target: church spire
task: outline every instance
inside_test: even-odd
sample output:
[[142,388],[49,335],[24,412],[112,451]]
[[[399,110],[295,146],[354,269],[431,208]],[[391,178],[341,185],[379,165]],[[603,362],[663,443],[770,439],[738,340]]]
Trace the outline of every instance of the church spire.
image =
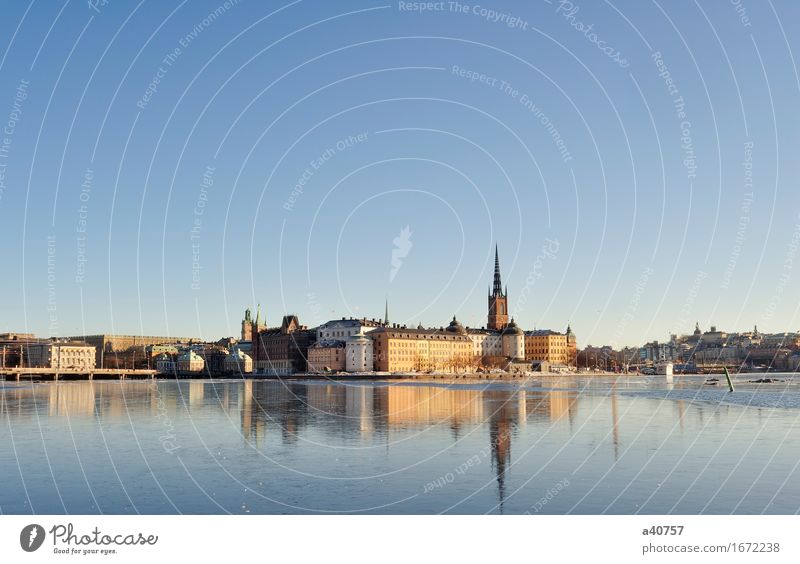
[[260,304],[258,304],[257,307],[257,312],[255,322],[255,324],[258,328],[260,324],[260,315],[261,313],[260,308]]
[[493,291],[493,295],[497,296],[502,294],[502,287],[500,270],[499,259],[498,247],[496,243],[496,245],[494,275]]
[[387,297],[385,302],[385,306],[384,325],[387,326],[388,326],[389,322],[388,315],[388,297]]

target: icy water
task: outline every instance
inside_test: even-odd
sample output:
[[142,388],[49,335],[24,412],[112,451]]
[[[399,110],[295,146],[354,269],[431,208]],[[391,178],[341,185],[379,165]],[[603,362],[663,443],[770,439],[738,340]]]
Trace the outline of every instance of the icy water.
[[388,513],[717,514],[797,513],[800,506],[800,383],[788,375],[770,375],[781,382],[757,384],[746,381],[764,376],[741,376],[734,393],[727,393],[723,376],[717,385],[707,385],[705,377],[676,377],[673,385],[658,377],[542,378],[494,383],[479,380],[367,382],[296,381],[199,381],[0,383],[0,510],[3,514],[313,513]]

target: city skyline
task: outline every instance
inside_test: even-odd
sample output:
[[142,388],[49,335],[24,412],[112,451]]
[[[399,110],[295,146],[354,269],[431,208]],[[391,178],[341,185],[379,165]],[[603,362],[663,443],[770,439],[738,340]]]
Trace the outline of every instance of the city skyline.
[[[789,290],[797,281],[795,262],[800,236],[800,205],[792,181],[800,172],[789,151],[800,142],[800,119],[793,110],[800,87],[792,54],[795,32],[784,25],[800,12],[792,2],[747,6],[746,20],[734,5],[711,11],[698,4],[663,7],[621,3],[619,11],[589,4],[499,2],[486,12],[469,3],[441,3],[441,8],[420,13],[411,3],[321,2],[254,3],[216,0],[188,5],[167,3],[140,9],[119,4],[6,6],[0,34],[10,39],[1,61],[0,212],[9,271],[0,284],[5,300],[0,331],[56,336],[86,333],[237,335],[243,309],[260,303],[271,327],[290,312],[310,327],[338,317],[378,317],[387,296],[398,324],[440,326],[456,315],[465,326],[485,325],[484,291],[492,273],[495,245],[499,245],[510,315],[524,328],[545,327],[563,331],[569,322],[583,343],[631,346],[712,325],[737,330],[758,325],[763,332],[796,331],[798,307]],[[614,46],[609,56],[592,37]],[[745,81],[741,68],[756,69]]]

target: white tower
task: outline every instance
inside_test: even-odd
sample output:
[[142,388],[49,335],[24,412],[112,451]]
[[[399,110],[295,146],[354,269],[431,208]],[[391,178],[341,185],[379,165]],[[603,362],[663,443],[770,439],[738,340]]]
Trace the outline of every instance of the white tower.
[[502,330],[502,347],[503,355],[512,359],[525,359],[524,331],[517,326],[513,318],[509,324]]
[[345,353],[346,357],[345,368],[347,372],[364,372],[373,371],[374,367],[373,348],[373,340],[363,335],[357,334],[347,338],[345,346]]

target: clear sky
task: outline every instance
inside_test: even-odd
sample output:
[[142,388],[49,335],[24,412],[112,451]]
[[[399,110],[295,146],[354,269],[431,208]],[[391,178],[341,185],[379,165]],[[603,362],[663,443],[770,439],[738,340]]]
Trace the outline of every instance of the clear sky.
[[574,329],[581,344],[636,344],[711,325],[730,330],[797,331],[800,272],[800,195],[798,181],[800,82],[797,69],[800,5],[793,1],[445,2],[427,3],[351,1],[99,1],[4,2],[0,30],[0,204],[4,274],[0,280],[0,331],[32,331],[44,336],[107,332],[220,337],[238,334],[243,311],[260,303],[270,326],[291,312],[309,326],[340,316],[381,317],[387,295],[391,322],[442,326],[455,314],[467,326],[484,325],[496,243],[512,314],[524,328]]

